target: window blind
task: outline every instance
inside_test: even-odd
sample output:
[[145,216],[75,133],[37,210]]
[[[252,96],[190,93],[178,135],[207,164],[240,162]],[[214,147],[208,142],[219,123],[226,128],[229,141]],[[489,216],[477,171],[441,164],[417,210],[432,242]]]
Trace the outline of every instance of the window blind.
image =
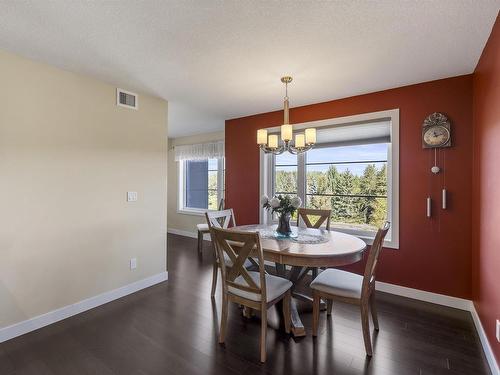
[[360,144],[385,143],[391,142],[390,128],[391,124],[390,120],[381,120],[383,121],[344,124],[327,127],[323,127],[317,128],[317,147],[321,147],[344,146]]

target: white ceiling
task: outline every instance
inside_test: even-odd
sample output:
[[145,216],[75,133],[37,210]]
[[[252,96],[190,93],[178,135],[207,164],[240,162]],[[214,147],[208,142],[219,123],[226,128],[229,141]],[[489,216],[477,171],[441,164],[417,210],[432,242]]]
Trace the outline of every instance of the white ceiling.
[[73,71],[88,74],[122,87],[154,94],[172,102],[171,109],[181,115],[174,115],[169,124],[169,136],[173,137],[222,129],[226,119],[282,108],[283,91],[279,78],[285,74],[293,74],[294,80],[290,88],[291,106],[323,101],[472,72],[484,46],[500,7],[500,0],[441,0],[419,1],[384,0],[376,1],[266,1],[257,0],[235,1],[223,0],[119,1],[13,1],[0,0],[0,48]]

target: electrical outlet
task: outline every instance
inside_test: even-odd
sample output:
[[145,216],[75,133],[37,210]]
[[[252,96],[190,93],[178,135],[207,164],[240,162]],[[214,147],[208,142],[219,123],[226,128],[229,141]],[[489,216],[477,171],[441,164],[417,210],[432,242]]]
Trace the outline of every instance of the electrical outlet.
[[137,258],[131,258],[130,261],[130,269],[133,270],[137,268]]
[[138,196],[137,192],[127,192],[127,201],[129,202],[133,202],[137,201],[138,197]]
[[500,320],[497,319],[496,322],[496,337],[498,342],[500,342]]

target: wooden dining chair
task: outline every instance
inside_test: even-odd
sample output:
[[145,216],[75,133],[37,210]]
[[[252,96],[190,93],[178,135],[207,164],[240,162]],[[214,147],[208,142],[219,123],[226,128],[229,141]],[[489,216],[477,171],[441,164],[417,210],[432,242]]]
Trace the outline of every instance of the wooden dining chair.
[[335,300],[360,305],[363,336],[367,356],[372,356],[372,348],[370,336],[369,319],[369,309],[371,313],[375,330],[378,331],[379,327],[375,303],[375,281],[379,255],[381,251],[385,237],[390,227],[390,223],[386,222],[382,228],[378,230],[370,251],[363,276],[350,272],[334,269],[326,269],[309,285],[313,291],[313,336],[317,336],[320,306],[320,298],[328,300],[328,315],[330,315],[333,301]]
[[[330,230],[331,210],[327,209],[318,209],[302,208],[298,208],[297,213],[297,226],[299,227],[302,221],[307,228],[311,228],[320,229],[324,222],[325,224],[324,228],[329,231]],[[318,273],[318,267],[312,267],[307,271],[311,270],[313,278],[317,277]],[[310,222],[313,217],[317,218],[314,222]]]
[[[202,254],[204,234],[208,234],[209,232],[208,224],[206,223],[199,223],[201,224],[197,224],[197,238],[198,242],[197,246],[198,252],[200,255]],[[218,211],[220,211],[224,209],[224,199],[222,198],[219,203],[218,207]]]
[[[319,229],[326,220],[325,229],[330,231],[331,210],[327,209],[319,209],[299,208],[297,211],[297,226],[300,226],[300,220],[304,223],[307,228],[315,228]],[[318,217],[314,223],[311,222],[311,217]]]
[[[213,211],[209,211],[205,213],[206,218],[207,222],[207,226],[210,233],[210,227],[214,227],[226,229],[230,227],[236,226],[235,218],[233,209],[225,209],[227,210]],[[221,265],[216,248],[217,244],[213,237],[212,238],[213,254],[214,258],[213,263],[212,286],[211,292],[211,296],[214,297],[216,289],[218,275],[218,271]],[[232,265],[231,259],[226,256],[223,258],[228,268],[230,268]],[[251,266],[251,261],[247,261],[244,266],[248,267]]]
[[[266,273],[259,233],[222,229],[211,225],[210,229],[212,237],[215,241],[219,259],[223,259],[225,255],[230,258],[233,266],[229,269],[223,261],[221,265],[223,293],[219,343],[224,343],[225,339],[228,313],[229,301],[261,312],[261,318],[260,357],[261,363],[266,361],[267,309],[283,299],[283,308],[285,331],[289,334],[291,323],[291,292],[292,282],[286,279]],[[260,271],[249,271],[244,266],[245,262],[251,255],[257,257]]]

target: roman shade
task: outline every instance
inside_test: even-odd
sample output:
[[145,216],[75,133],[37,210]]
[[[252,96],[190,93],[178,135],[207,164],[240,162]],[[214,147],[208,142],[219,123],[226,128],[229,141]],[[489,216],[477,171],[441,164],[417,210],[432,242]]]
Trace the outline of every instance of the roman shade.
[[359,144],[386,143],[391,143],[391,137],[390,131],[391,127],[391,123],[390,119],[385,119],[371,122],[353,123],[336,125],[321,127],[317,127],[317,147],[344,146]]

